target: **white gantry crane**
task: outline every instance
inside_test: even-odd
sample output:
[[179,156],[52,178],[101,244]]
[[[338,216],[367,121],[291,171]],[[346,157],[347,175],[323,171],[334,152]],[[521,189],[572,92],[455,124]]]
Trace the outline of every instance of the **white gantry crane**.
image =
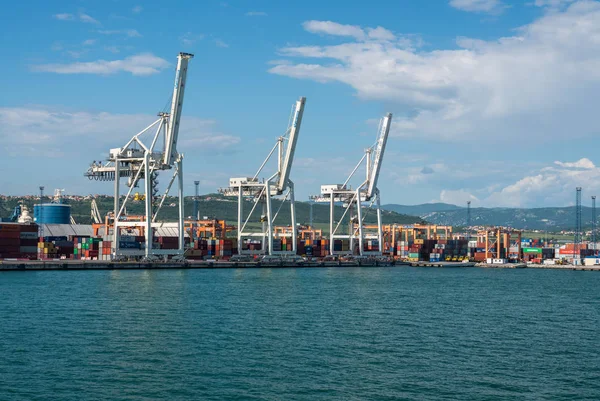
[[[364,155],[343,184],[321,185],[321,194],[310,198],[316,202],[325,202],[330,204],[330,254],[353,254],[357,253],[362,256],[381,256],[382,242],[382,224],[380,202],[380,193],[377,185],[392,119],[392,114],[388,113],[381,119],[378,131],[378,137],[376,143],[371,147],[366,149]],[[370,209],[375,204],[377,216],[377,232],[367,232],[364,223],[365,216],[362,209],[363,203],[367,203]],[[348,184],[359,168],[366,160],[366,179],[356,189],[352,189]],[[365,251],[364,246],[367,239],[378,239],[378,251]],[[335,249],[335,240],[349,240],[349,248],[345,250]],[[335,207],[337,203],[342,203],[345,209],[343,214],[336,224]],[[347,229],[342,225],[346,216],[349,216]],[[355,252],[355,241],[358,241],[358,252]]]
[[[129,256],[182,255],[184,251],[184,230],[183,226],[184,212],[183,179],[183,155],[177,152],[177,143],[189,60],[193,58],[193,54],[179,52],[170,113],[160,112],[156,121],[131,138],[123,147],[111,149],[107,163],[94,162],[84,175],[92,179],[104,181],[114,181],[113,242],[113,256]],[[158,214],[176,178],[178,181],[179,215],[178,224],[179,250],[167,250],[153,249],[153,229],[161,225],[155,221]],[[140,180],[144,181],[145,216],[141,219],[128,219],[125,212],[127,204],[130,200],[134,187],[137,187]],[[140,227],[145,233],[145,249],[122,248],[120,242],[120,229],[125,227]],[[173,169],[173,174],[163,196],[158,203],[157,172]],[[120,198],[121,179],[126,179],[129,188],[123,202]],[[142,136],[155,127],[156,130],[149,145],[143,142]],[[163,146],[160,150],[161,141]]]
[[[226,196],[234,196],[238,198],[238,254],[265,254],[282,256],[296,254],[296,239],[297,233],[295,209],[294,183],[289,179],[292,166],[306,100],[305,96],[301,97],[292,108],[291,120],[285,133],[277,139],[276,143],[253,177],[240,177],[230,178],[229,187],[218,190]],[[292,239],[293,249],[289,251],[283,251],[279,249],[273,249],[274,223],[281,209],[286,202],[289,201],[291,218],[290,224],[291,228],[290,232],[278,234]],[[275,152],[277,152],[277,171],[267,179],[260,180],[259,176]],[[243,243],[244,239],[261,239],[261,250],[243,250]],[[244,203],[246,198],[252,199],[253,205],[248,215],[244,219]],[[274,213],[271,200],[275,198],[281,200],[279,207]],[[253,227],[257,222],[251,219],[258,220],[260,228]],[[255,218],[260,213],[260,219]],[[260,211],[256,210],[260,205]]]

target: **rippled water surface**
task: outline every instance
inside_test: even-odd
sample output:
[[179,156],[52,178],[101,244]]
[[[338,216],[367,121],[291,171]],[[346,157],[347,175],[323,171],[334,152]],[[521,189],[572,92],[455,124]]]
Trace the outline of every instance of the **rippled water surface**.
[[308,400],[325,399],[348,400],[446,399],[451,400],[558,399],[600,399],[600,274],[589,271],[380,268],[334,268],[330,269],[287,269],[9,272],[0,273],[0,400],[191,400]]

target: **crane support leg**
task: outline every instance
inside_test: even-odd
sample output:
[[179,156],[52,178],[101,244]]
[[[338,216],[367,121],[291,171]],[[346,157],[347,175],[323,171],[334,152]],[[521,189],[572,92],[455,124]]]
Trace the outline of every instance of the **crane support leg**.
[[361,201],[360,196],[359,189],[357,189],[356,196],[356,202],[357,212],[358,224],[359,236],[358,241],[359,239],[359,255],[363,256],[364,243],[363,232],[362,209]]
[[265,183],[266,187],[266,198],[267,220],[267,224],[268,246],[268,254],[271,255],[273,254],[273,236],[272,213],[271,197],[270,190],[270,184],[268,181]]
[[150,162],[150,154],[146,151],[144,158],[144,174],[145,202],[145,240],[146,244],[145,255],[147,258],[152,252],[152,207],[152,181],[150,175],[149,160]]
[[383,249],[382,218],[381,214],[380,199],[379,193],[377,190],[376,197],[377,216],[378,226],[378,241],[379,247],[377,252],[382,253]]
[[295,255],[297,252],[297,227],[296,222],[295,203],[294,186],[293,182],[289,181],[290,193],[290,211],[291,215],[292,235],[292,249]]
[[[115,174],[114,197],[114,207],[113,216],[114,220],[113,225],[113,257],[117,256],[119,249],[120,234],[118,227],[118,215],[120,208],[120,195],[119,191],[120,183],[120,162],[118,158],[115,158]],[[108,235],[107,231],[104,235]],[[108,227],[106,230],[108,231]]]
[[349,243],[349,249],[353,255],[354,249],[355,235],[354,224],[352,218],[352,217],[354,213],[352,204],[349,204],[348,207],[350,211],[350,218],[348,223]]
[[238,186],[239,193],[238,194],[238,225],[237,234],[238,240],[237,244],[238,248],[238,254],[241,255],[242,253],[242,232],[243,226],[242,228],[243,208],[243,200],[244,202],[243,194],[243,190],[241,186],[242,185]]
[[330,254],[333,255],[333,251],[334,249],[333,245],[334,241],[334,226],[333,228],[334,220],[334,205],[335,207],[334,198],[334,194],[332,194],[330,202]]
[[179,211],[178,231],[179,243],[179,251],[182,256],[184,253],[184,247],[185,243],[184,238],[184,210],[183,175],[183,155],[181,155],[178,160],[176,164],[177,168],[178,182]]

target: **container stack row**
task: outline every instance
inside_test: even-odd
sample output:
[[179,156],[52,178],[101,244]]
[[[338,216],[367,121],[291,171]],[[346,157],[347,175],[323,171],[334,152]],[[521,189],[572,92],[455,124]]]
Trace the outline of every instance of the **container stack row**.
[[409,261],[431,261],[435,262],[452,260],[450,261],[462,260],[470,256],[469,240],[450,240],[418,239],[418,238],[411,242],[399,241],[396,245],[396,256],[401,259],[405,259]]
[[186,251],[185,255],[187,259],[197,260],[205,258],[222,258],[227,259],[237,252],[237,240],[233,239],[196,239],[190,243],[190,248]]
[[38,259],[42,260],[57,259],[88,260],[110,260],[112,251],[112,241],[104,241],[99,238],[91,238],[88,236],[45,236],[38,244]]

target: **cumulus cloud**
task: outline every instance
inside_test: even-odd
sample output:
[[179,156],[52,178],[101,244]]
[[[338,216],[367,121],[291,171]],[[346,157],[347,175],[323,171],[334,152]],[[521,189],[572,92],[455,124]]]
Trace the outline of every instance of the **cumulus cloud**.
[[128,72],[132,74],[141,76],[155,74],[166,68],[170,65],[167,61],[150,53],[142,53],[137,55],[126,57],[125,59],[112,61],[100,60],[88,62],[79,62],[67,64],[49,64],[35,65],[30,68],[34,71],[41,72],[49,72],[61,74],[91,74],[108,75],[120,72]]
[[[60,144],[60,152],[79,151],[84,147],[87,152],[104,153],[108,148],[125,144],[132,136],[157,119],[156,116],[145,114],[117,114],[105,112],[66,111],[44,106],[28,107],[0,108],[0,139],[5,144],[3,153],[23,150],[36,151],[52,149]],[[212,151],[230,148],[239,143],[240,137],[219,132],[216,121],[183,116],[181,122],[179,148],[206,151]],[[151,140],[149,132],[143,139],[149,144]]]
[[480,12],[494,14],[499,13],[506,7],[502,1],[498,0],[451,0],[449,4],[453,7],[464,11],[473,12]]
[[567,168],[588,169],[593,169],[596,167],[592,161],[586,158],[583,158],[575,162],[565,162],[555,161],[555,164],[562,167]]
[[[289,62],[271,66],[270,73],[320,82],[340,82],[353,87],[360,98],[392,102],[399,111],[395,112],[394,135],[460,141],[488,138],[518,139],[522,138],[551,140],[568,134],[574,139],[592,135],[600,122],[594,107],[600,96],[600,3],[596,1],[577,1],[562,11],[545,14],[531,23],[518,29],[514,35],[496,40],[483,40],[475,38],[457,38],[457,48],[422,51],[396,41],[367,41],[365,31],[356,26],[343,25],[328,21],[309,21],[303,25],[309,32],[334,34],[349,39],[346,43],[325,46],[309,45],[282,48],[280,52]],[[310,60],[290,63],[297,57]]]
[[440,201],[444,203],[452,204],[461,206],[467,203],[467,201],[471,201],[473,205],[474,204],[478,203],[479,199],[470,193],[464,190],[442,190],[440,196]]
[[461,204],[469,200],[477,201],[483,207],[541,207],[564,206],[574,204],[575,188],[581,186],[586,194],[600,194],[600,169],[590,160],[585,158],[572,162],[564,162],[556,161],[553,165],[531,170],[530,174],[519,178],[507,185],[496,185],[485,188],[450,190],[443,190],[440,196],[440,200],[448,203]]

